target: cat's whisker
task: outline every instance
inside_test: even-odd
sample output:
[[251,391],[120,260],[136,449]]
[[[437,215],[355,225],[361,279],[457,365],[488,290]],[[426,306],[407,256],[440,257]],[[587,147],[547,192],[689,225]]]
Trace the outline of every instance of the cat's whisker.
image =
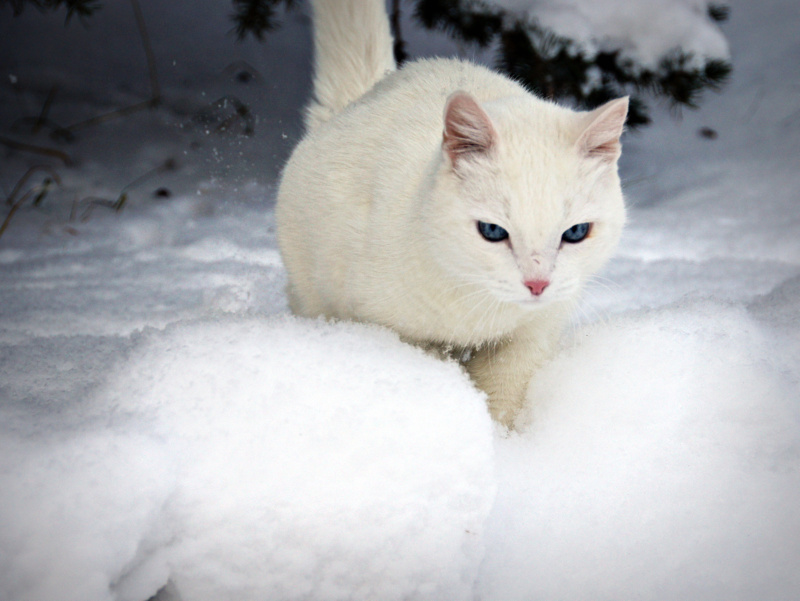
[[621,297],[621,288],[616,281],[600,276],[591,276],[588,280],[584,290],[584,295],[587,299],[593,297],[602,298],[603,295],[598,294],[598,290],[600,290],[615,303],[619,301]]
[[[473,328],[473,337],[477,340],[486,339],[486,331],[492,332],[495,331],[494,325],[501,305],[499,300],[489,297],[488,304],[483,306],[483,312]],[[487,328],[485,324],[490,324]],[[474,310],[474,308],[470,312],[471,314]],[[488,320],[491,316],[491,321]]]
[[618,282],[609,278],[596,274],[592,274],[587,280],[587,286],[601,286],[610,292],[617,292],[622,289]]
[[604,310],[602,311],[592,304],[587,301],[592,296],[594,291],[586,288],[583,301],[577,305],[577,310],[584,316],[587,323],[600,323],[604,325],[608,323],[609,317],[608,312]]
[[577,306],[575,310],[578,315],[576,316],[581,318],[572,320],[574,328],[581,328],[596,322],[598,318],[602,320],[602,316],[594,310],[592,310],[591,315],[588,307],[582,303]]

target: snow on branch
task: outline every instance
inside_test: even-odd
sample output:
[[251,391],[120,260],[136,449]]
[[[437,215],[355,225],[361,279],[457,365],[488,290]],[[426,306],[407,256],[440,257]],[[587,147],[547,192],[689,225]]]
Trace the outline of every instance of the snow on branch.
[[726,5],[698,0],[570,0],[452,0],[417,0],[414,15],[426,27],[444,31],[453,37],[485,47],[496,45],[498,68],[547,98],[572,100],[580,107],[593,108],[612,98],[627,95],[632,97],[629,125],[642,125],[650,122],[649,111],[642,97],[663,97],[676,106],[696,107],[704,89],[720,89],[731,73],[727,41],[718,25],[730,15]]

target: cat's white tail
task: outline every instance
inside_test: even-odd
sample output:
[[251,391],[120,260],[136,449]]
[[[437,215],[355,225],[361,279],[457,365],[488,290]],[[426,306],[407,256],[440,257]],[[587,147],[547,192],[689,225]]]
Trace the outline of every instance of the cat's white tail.
[[393,42],[385,7],[384,0],[312,0],[313,11],[315,56],[313,98],[307,109],[306,128],[310,130],[327,121],[365,93],[389,72],[397,69],[393,54]]

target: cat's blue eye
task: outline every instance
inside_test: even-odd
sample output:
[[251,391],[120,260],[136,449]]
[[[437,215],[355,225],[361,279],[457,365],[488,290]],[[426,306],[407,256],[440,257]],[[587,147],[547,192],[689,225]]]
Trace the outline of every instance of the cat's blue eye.
[[495,224],[478,221],[478,229],[483,238],[491,242],[499,242],[507,239],[509,236],[508,232],[500,226]]
[[589,234],[592,228],[592,223],[581,223],[573,226],[567,230],[562,235],[562,241],[569,243],[578,243],[584,240]]

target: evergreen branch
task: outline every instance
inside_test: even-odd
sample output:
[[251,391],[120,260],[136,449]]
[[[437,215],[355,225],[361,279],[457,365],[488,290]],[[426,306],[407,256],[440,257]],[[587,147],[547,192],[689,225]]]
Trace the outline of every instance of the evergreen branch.
[[707,13],[711,19],[717,22],[722,22],[727,21],[730,16],[731,9],[729,5],[718,3],[710,3],[707,7]]
[[[484,46],[499,38],[496,68],[545,98],[573,100],[579,107],[590,109],[619,96],[631,95],[628,124],[633,127],[650,123],[649,108],[640,96],[666,96],[674,106],[698,106],[701,93],[706,89],[719,90],[731,74],[731,64],[725,60],[711,59],[701,62],[686,53],[677,52],[664,58],[656,68],[645,68],[618,50],[604,50],[590,57],[571,40],[541,26],[535,21],[503,9],[491,9],[478,0],[417,0],[414,16],[425,27],[442,31],[454,38]],[[718,22],[727,18],[730,10],[725,4],[713,3],[708,6],[708,17]]]
[[706,85],[718,91],[730,78],[733,68],[730,62],[719,59],[711,59],[705,66],[703,75]]
[[276,16],[277,12],[276,8],[282,4],[288,9],[293,8],[296,0],[232,0],[234,11],[231,17],[235,24],[234,30],[239,41],[243,40],[251,33],[257,40],[263,41],[264,33],[278,29],[279,25]]
[[402,35],[401,26],[401,19],[400,0],[392,0],[390,16],[390,24],[394,42],[393,49],[393,53],[395,61],[399,68],[408,58],[408,54],[405,48],[406,45]]
[[503,30],[502,23],[502,11],[496,11],[491,9],[485,4],[476,0],[449,0],[445,1],[429,0],[417,0],[414,15],[426,28],[442,31],[453,37],[469,42],[477,43],[481,47],[485,47]]
[[103,6],[101,0],[0,0],[0,6],[10,3],[14,17],[22,14],[26,5],[30,5],[42,12],[53,11],[59,10],[62,6],[66,7],[67,13],[65,20],[65,24],[69,22],[74,14],[82,18],[91,16]]

